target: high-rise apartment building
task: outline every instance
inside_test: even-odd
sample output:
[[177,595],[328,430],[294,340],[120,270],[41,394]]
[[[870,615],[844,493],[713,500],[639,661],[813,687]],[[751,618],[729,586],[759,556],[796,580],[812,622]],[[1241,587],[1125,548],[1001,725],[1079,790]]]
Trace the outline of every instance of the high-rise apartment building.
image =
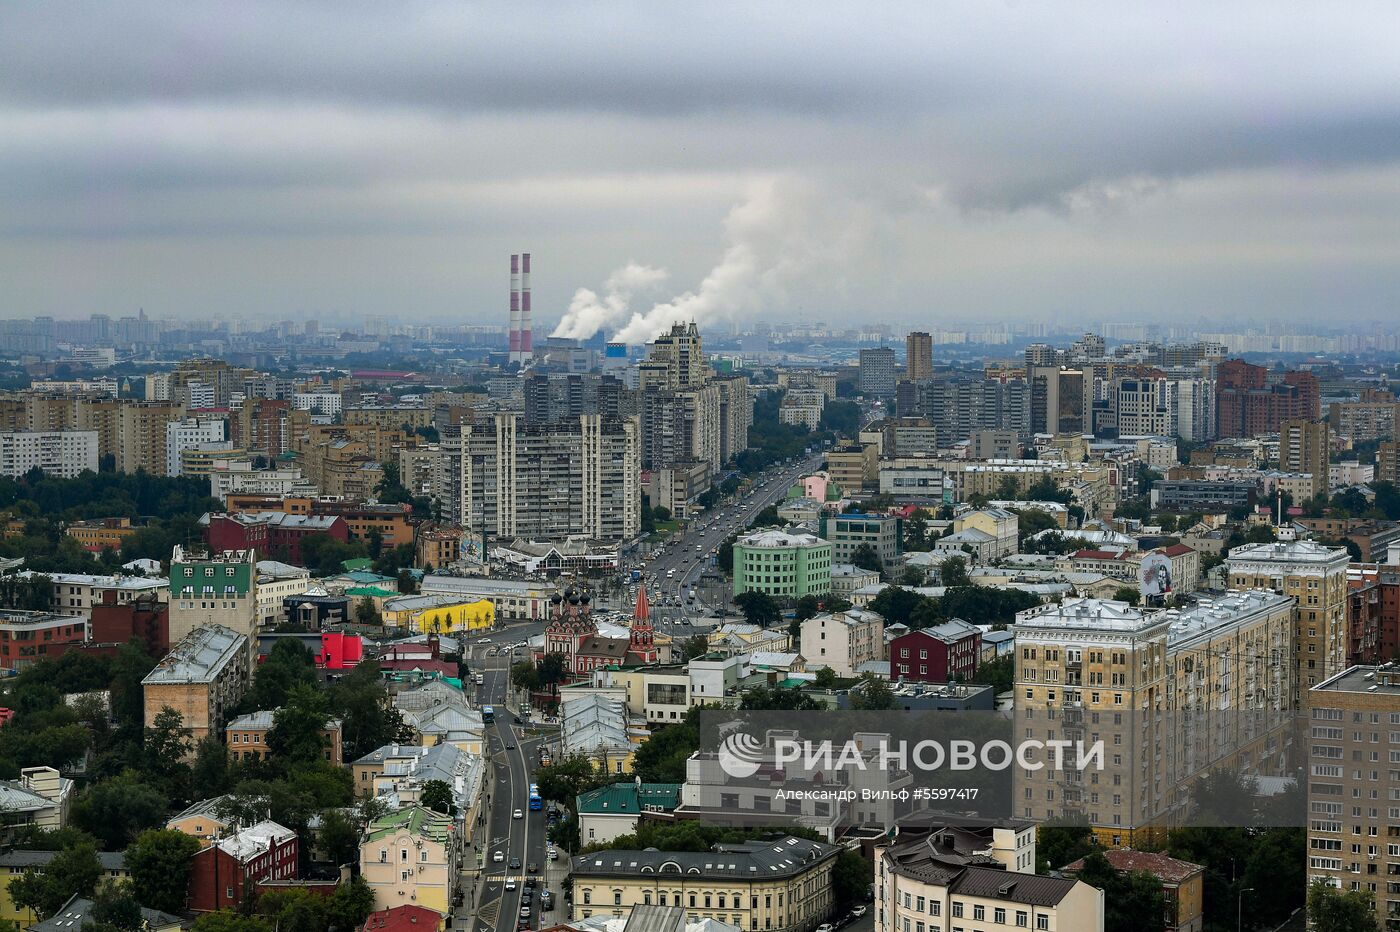
[[906,338],[906,378],[915,381],[931,378],[933,373],[932,350],[932,337],[928,332],[909,332]]
[[1307,775],[1308,882],[1320,881],[1345,890],[1362,890],[1374,898],[1375,912],[1387,930],[1400,926],[1400,829],[1400,687],[1400,666],[1390,663],[1380,666],[1355,666],[1323,680],[1308,691],[1309,754]]
[[98,436],[96,431],[63,429],[42,431],[12,431],[0,432],[0,475],[18,478],[37,468],[46,475],[61,478],[74,478],[87,469],[96,473],[99,465]]
[[118,414],[118,432],[117,467],[120,472],[134,473],[141,469],[154,476],[165,475],[167,470],[166,441],[168,424],[184,418],[185,410],[182,404],[169,401],[124,402]]
[[1290,371],[1277,375],[1264,368],[1236,359],[1222,362],[1216,368],[1217,424],[1218,436],[1225,438],[1247,438],[1278,431],[1282,421],[1292,419],[1317,421],[1320,417],[1320,388],[1317,378],[1308,371]]
[[1087,392],[1084,371],[1052,367],[1036,367],[1029,370],[1031,432],[1053,434],[1081,434],[1088,430]]
[[[1121,601],[1071,598],[1018,613],[1016,620],[1016,733],[1043,740],[1103,741],[1107,752],[1104,770],[1016,770],[1016,815],[1037,820],[1082,815],[1105,845],[1139,845],[1176,821],[1188,821],[1193,780],[1220,766],[1263,774],[1284,773],[1294,680],[1289,657],[1293,620],[1292,600],[1271,591],[1234,591],[1186,609],[1142,609]],[[1260,715],[1222,714],[1222,710],[1251,711]]]
[[1308,689],[1345,669],[1348,638],[1347,623],[1347,570],[1350,556],[1345,548],[1325,546],[1312,541],[1285,541],[1236,547],[1227,556],[1229,586],[1239,589],[1268,589],[1294,599],[1294,617],[1292,647],[1297,693],[1293,698],[1293,708],[1299,708]]
[[640,430],[636,418],[604,419],[596,415],[582,415],[576,421],[528,425],[517,413],[498,413],[485,425],[461,426],[459,435],[443,437],[447,467],[456,469],[453,520],[477,533],[508,540],[518,537],[552,541],[571,535],[614,541],[630,539],[640,532],[641,473]]
[[859,357],[858,388],[864,394],[886,396],[893,395],[895,391],[896,356],[894,350],[888,347],[860,349]]
[[692,321],[688,325],[678,322],[673,325],[670,331],[657,337],[649,347],[648,357],[651,362],[665,365],[666,387],[673,389],[683,389],[699,386],[707,380],[709,374],[702,348],[702,341],[696,324]]
[[192,417],[166,423],[165,476],[177,477],[183,474],[182,455],[188,450],[214,451],[218,450],[229,451],[233,448],[227,442],[228,422],[225,418],[203,417]]
[[1375,478],[1379,481],[1388,482],[1392,484],[1400,484],[1400,441],[1389,441],[1380,444],[1377,455],[1375,471]]
[[1312,496],[1327,493],[1330,488],[1330,437],[1328,425],[1324,422],[1289,419],[1280,425],[1280,469],[1284,472],[1307,474],[1312,477]]

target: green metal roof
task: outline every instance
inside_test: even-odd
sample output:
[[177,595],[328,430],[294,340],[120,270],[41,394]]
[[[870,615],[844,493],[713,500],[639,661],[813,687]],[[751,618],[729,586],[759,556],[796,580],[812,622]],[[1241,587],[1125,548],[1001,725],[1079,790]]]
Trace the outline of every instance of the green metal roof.
[[367,840],[374,841],[394,834],[406,828],[411,834],[418,834],[437,842],[446,843],[451,832],[453,820],[449,815],[443,814],[417,806],[413,806],[385,815],[371,823],[368,830]]
[[673,811],[679,803],[680,784],[668,783],[644,783],[639,786],[634,782],[619,782],[580,794],[577,798],[577,812],[582,813],[637,815],[650,806],[666,811]]
[[361,570],[368,570],[372,568],[373,562],[371,559],[367,558],[355,558],[344,560],[341,564],[343,569],[347,572]]
[[366,596],[375,597],[388,598],[401,594],[394,590],[388,590],[374,586],[362,586],[348,589],[345,594],[349,596]]

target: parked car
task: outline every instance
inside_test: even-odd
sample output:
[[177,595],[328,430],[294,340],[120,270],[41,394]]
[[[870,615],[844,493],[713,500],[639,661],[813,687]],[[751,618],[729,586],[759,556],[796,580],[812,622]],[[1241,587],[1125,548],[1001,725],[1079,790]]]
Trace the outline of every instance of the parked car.
[[852,907],[851,914],[854,918],[859,918],[864,916],[868,910],[867,906],[863,904]]

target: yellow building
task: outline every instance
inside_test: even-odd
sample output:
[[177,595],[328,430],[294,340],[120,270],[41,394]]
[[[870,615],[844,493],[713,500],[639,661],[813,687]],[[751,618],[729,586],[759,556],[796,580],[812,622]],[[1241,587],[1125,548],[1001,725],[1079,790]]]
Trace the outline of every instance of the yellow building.
[[461,877],[461,853],[451,817],[416,805],[379,818],[370,824],[360,851],[360,873],[373,891],[375,910],[410,904],[429,908],[445,916],[450,914],[452,901]]
[[634,908],[649,906],[682,907],[691,919],[712,919],[746,929],[761,929],[770,932],[808,932],[827,919],[833,907],[832,873],[840,847],[821,842],[788,837],[775,841],[756,841],[716,845],[712,852],[664,852],[651,848],[641,851],[606,850],[578,857],[573,863],[572,921],[598,916],[630,917]]
[[486,631],[494,626],[495,616],[494,605],[488,600],[483,599],[478,601],[457,603],[432,608],[421,612],[412,621],[410,626],[423,633],[452,634],[466,631],[473,632]]
[[[39,916],[32,910],[16,906],[10,896],[9,887],[12,880],[30,871],[41,873],[58,852],[38,850],[11,850],[0,854],[0,921],[9,921],[18,924],[20,928],[27,928],[39,920]],[[97,857],[102,869],[99,885],[130,878],[130,874],[124,863],[124,852],[98,852]]]

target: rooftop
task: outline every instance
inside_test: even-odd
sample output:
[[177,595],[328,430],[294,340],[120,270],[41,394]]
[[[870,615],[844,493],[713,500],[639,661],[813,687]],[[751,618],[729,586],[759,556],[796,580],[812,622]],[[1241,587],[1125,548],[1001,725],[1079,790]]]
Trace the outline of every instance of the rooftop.
[[[28,929],[40,932],[78,932],[94,920],[91,915],[94,905],[93,901],[75,894],[51,917],[41,922],[31,925]],[[182,923],[180,917],[144,907],[140,907],[143,929],[158,929],[179,927]]]
[[266,851],[273,845],[281,844],[297,836],[295,832],[268,819],[242,830],[233,835],[218,839],[213,845],[241,862],[246,861]]
[[580,794],[577,798],[577,811],[581,814],[609,814],[636,815],[648,807],[657,807],[666,811],[672,810],[679,804],[680,784],[668,783],[649,783],[621,782],[605,786]]
[[243,649],[247,639],[241,634],[221,625],[211,624],[198,627],[182,638],[143,680],[143,684],[194,684],[210,682],[217,677],[239,650]]
[[1370,665],[1361,665],[1353,666],[1313,687],[1312,691],[1380,694],[1390,698],[1400,698],[1400,664],[1389,662],[1378,666]]
[[[1159,853],[1135,850],[1130,848],[1106,849],[1102,853],[1115,870],[1128,873],[1148,872],[1165,883],[1181,883],[1193,875],[1204,871],[1204,866],[1195,863],[1170,857]],[[1085,859],[1081,858],[1060,869],[1068,873],[1076,873],[1083,868]]]
[[1309,563],[1320,565],[1338,565],[1343,567],[1351,560],[1347,551],[1344,547],[1329,547],[1310,540],[1290,541],[1243,545],[1229,550],[1229,562],[1276,562]]
[[451,834],[453,817],[418,806],[411,806],[386,815],[372,822],[368,828],[366,841],[372,841],[393,835],[402,830],[440,842],[445,842]]
[[605,850],[573,858],[573,873],[577,876],[612,876],[645,873],[696,875],[706,878],[753,879],[769,879],[793,876],[839,853],[837,846],[816,841],[787,837],[774,840],[715,845],[712,850],[701,852],[663,852],[655,849],[637,850]]
[[801,533],[792,533],[774,528],[770,528],[752,532],[739,538],[736,545],[754,548],[810,547],[827,543],[816,535]]

